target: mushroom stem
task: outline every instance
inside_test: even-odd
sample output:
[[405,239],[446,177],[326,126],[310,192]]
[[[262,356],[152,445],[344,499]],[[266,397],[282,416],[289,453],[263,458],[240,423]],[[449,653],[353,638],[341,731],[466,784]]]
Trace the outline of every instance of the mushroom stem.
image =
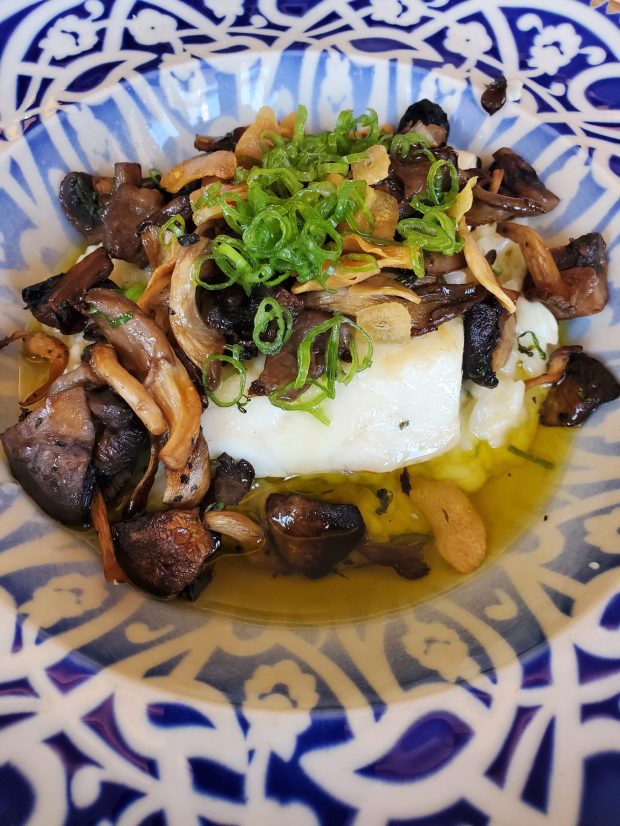
[[205,526],[210,530],[232,538],[241,548],[243,552],[248,553],[259,551],[265,542],[265,532],[263,527],[245,515],[237,512],[211,510],[205,513],[203,519]]
[[45,398],[52,383],[63,374],[68,362],[69,353],[65,344],[54,336],[41,332],[16,331],[10,336],[0,341],[0,349],[15,341],[22,339],[25,354],[30,357],[46,359],[49,363],[48,379],[20,402],[21,407],[30,407]]
[[90,364],[95,374],[107,383],[131,408],[152,435],[156,436],[161,435],[167,430],[167,425],[161,410],[153,398],[139,381],[120,365],[112,345],[102,344],[95,344],[90,351]]
[[179,508],[190,508],[199,504],[209,490],[211,479],[210,457],[207,444],[201,430],[192,453],[185,467],[180,470],[167,470],[166,488],[163,499],[164,503]]
[[115,582],[119,583],[127,581],[127,576],[116,559],[113,542],[104,499],[100,489],[95,485],[90,509],[92,522],[98,536],[105,580],[109,582]]

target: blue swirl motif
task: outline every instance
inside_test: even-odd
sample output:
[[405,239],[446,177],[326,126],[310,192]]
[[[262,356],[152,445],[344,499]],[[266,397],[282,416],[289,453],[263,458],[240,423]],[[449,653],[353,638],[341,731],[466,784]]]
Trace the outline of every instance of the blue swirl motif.
[[[109,818],[118,823],[376,824],[390,823],[543,824],[605,823],[613,808],[613,753],[620,741],[617,567],[620,518],[616,445],[618,411],[598,415],[578,443],[575,459],[547,519],[512,553],[455,592],[397,616],[341,628],[293,629],[256,627],[148,601],[126,588],[106,588],[91,550],[42,516],[0,469],[0,763],[0,823],[84,823]],[[20,325],[16,288],[53,267],[72,240],[54,202],[59,177],[68,167],[99,168],[137,153],[142,163],[187,155],[194,130],[208,120],[214,132],[250,118],[258,98],[286,114],[302,95],[325,122],[345,105],[360,109],[371,102],[392,122],[415,94],[437,98],[452,114],[455,136],[482,152],[501,140],[528,155],[565,197],[561,214],[549,218],[546,232],[599,230],[617,238],[617,205],[605,171],[615,155],[611,129],[590,127],[608,117],[587,100],[605,100],[601,77],[618,69],[610,58],[616,31],[600,12],[573,2],[564,17],[546,12],[542,2],[483,9],[478,2],[421,2],[314,3],[299,21],[275,2],[144,3],[53,0],[45,4],[7,3],[6,20],[19,36],[6,40],[0,71],[15,93],[0,100],[6,137],[27,136],[0,159],[1,252],[6,273],[2,328]],[[479,85],[501,69],[525,81],[521,105],[536,118],[516,117],[509,106],[499,118],[486,119],[462,74]],[[618,301],[614,301],[594,326],[585,321],[577,333],[618,367]],[[1,396],[7,424],[15,386],[10,355],[3,352]],[[74,104],[59,117],[52,114],[56,101]],[[387,51],[400,61],[377,61],[377,52]],[[441,73],[425,71],[446,57]]]

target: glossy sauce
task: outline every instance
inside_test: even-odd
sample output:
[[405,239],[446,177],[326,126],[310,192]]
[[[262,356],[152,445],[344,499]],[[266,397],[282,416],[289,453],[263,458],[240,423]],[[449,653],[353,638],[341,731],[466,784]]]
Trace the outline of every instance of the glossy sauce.
[[[195,604],[201,608],[260,623],[305,624],[341,623],[392,612],[428,599],[463,582],[465,578],[449,567],[431,546],[425,557],[431,571],[426,577],[413,581],[402,578],[390,568],[376,565],[356,568],[341,567],[340,571],[319,580],[308,580],[300,576],[276,575],[253,565],[243,556],[227,555],[216,562],[213,580]],[[518,458],[504,449],[492,450],[485,445],[483,449],[491,454],[488,461],[492,466],[490,479],[470,498],[486,524],[488,540],[487,566],[544,515],[544,507],[560,485],[563,462],[570,448],[570,434],[568,430],[538,426],[528,449],[531,454],[554,461],[554,468],[549,470],[530,461]],[[400,491],[399,471],[386,474],[366,474],[302,477],[286,480],[261,480],[255,486],[240,509],[257,518],[264,512],[264,501],[273,490],[290,490],[335,501],[356,503],[362,511],[369,533],[380,540],[403,533],[426,533],[428,527],[410,506],[409,499]],[[385,514],[378,516],[373,512],[380,506],[376,491],[381,488],[392,490],[394,497]],[[435,475],[435,462],[410,467],[410,474]],[[519,437],[532,435],[523,431],[533,425],[529,422],[512,435],[511,443],[519,443]],[[454,461],[464,461],[459,454]]]

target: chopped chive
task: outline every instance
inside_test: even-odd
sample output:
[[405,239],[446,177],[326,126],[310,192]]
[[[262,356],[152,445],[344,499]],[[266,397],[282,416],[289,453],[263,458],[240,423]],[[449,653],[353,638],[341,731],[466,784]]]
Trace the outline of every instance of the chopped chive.
[[385,488],[381,488],[376,491],[376,495],[379,501],[379,505],[374,512],[378,515],[385,514],[387,510],[393,499],[393,493],[389,490]]
[[509,452],[517,456],[540,466],[548,470],[555,468],[555,463],[551,461],[527,452],[520,449],[514,445],[510,444],[507,448]]

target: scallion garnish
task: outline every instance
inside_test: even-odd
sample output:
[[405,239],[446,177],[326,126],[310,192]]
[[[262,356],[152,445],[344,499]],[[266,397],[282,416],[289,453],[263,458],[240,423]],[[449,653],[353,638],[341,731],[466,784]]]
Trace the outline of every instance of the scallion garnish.
[[[241,412],[245,412],[245,407],[249,400],[244,394],[247,376],[247,370],[244,364],[239,359],[241,349],[239,345],[234,345],[226,348],[230,351],[230,355],[224,354],[213,354],[207,357],[204,362],[202,368],[202,380],[205,393],[210,400],[219,407],[231,407],[236,405]],[[239,377],[239,389],[235,396],[229,399],[219,397],[209,386],[209,366],[217,361],[225,365],[230,365],[233,371],[237,373]],[[223,379],[220,383],[220,389],[227,379]]]
[[507,451],[523,459],[538,465],[548,470],[555,468],[555,463],[551,461],[527,452],[522,450],[514,445],[511,444],[507,446]]
[[[275,298],[264,298],[258,306],[254,319],[253,340],[259,351],[267,355],[272,355],[280,351],[282,347],[288,340],[292,332],[293,319],[289,310],[281,305]],[[263,337],[272,322],[276,323],[276,332],[273,341],[266,341]]]
[[186,222],[182,215],[176,214],[168,219],[160,228],[158,234],[158,239],[161,245],[166,246],[170,246],[175,236],[177,239],[186,234]]
[[[533,331],[528,330],[517,336],[518,348],[519,352],[528,356],[532,357],[535,351],[543,361],[546,357],[546,355],[540,344],[540,343],[536,335]],[[521,339],[528,335],[531,336],[532,341],[529,345],[521,343]]]
[[99,310],[93,307],[88,310],[90,314],[96,317],[103,318],[111,327],[116,328],[125,324],[134,318],[134,314],[130,312],[111,317]]

